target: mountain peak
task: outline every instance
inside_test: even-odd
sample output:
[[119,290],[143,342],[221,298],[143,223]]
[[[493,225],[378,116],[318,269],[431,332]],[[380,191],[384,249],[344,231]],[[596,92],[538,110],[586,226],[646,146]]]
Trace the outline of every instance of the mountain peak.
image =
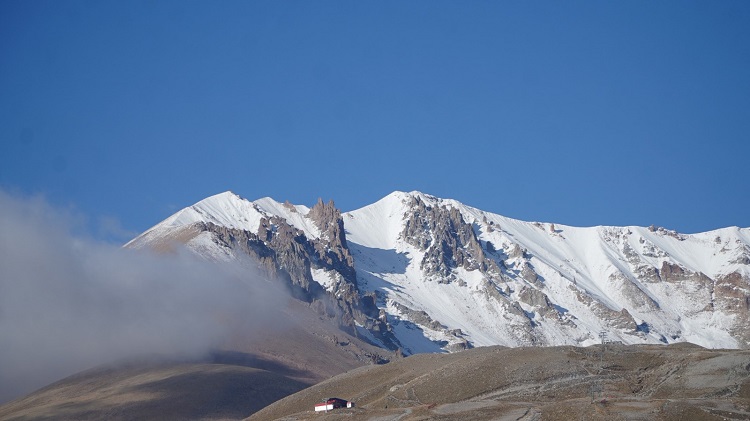
[[206,203],[223,202],[237,200],[246,200],[241,197],[235,193],[229,190],[216,194],[203,199],[195,204],[195,206]]
[[393,332],[407,353],[495,344],[511,346],[566,344],[590,345],[599,342],[598,333],[605,329],[611,339],[629,343],[665,343],[688,341],[711,347],[750,347],[749,323],[750,231],[731,227],[706,233],[686,235],[657,227],[577,227],[517,220],[416,191],[394,191],[375,203],[342,214],[333,204],[320,201],[311,209],[265,198],[250,202],[229,191],[214,195],[178,212],[142,236],[146,245],[153,238],[182,239],[199,254],[236,256],[247,252],[246,241],[235,244],[204,226],[211,225],[247,231],[237,236],[258,236],[257,247],[264,248],[274,232],[290,233],[292,255],[283,251],[275,264],[288,269],[292,261],[299,263],[293,279],[331,292],[350,287],[343,306],[358,302],[354,294],[367,301],[366,314],[390,325],[379,330],[367,324],[367,333]]
[[436,196],[425,193],[417,190],[413,190],[408,192],[402,191],[397,190],[389,194],[380,200],[394,200],[403,201],[408,199],[417,198],[432,203],[437,203],[447,199],[442,199]]
[[230,191],[226,191],[209,197],[179,211],[156,226],[149,231],[165,227],[185,226],[198,222],[208,222],[230,228],[234,228],[252,231],[257,231],[261,215],[254,203],[249,201]]

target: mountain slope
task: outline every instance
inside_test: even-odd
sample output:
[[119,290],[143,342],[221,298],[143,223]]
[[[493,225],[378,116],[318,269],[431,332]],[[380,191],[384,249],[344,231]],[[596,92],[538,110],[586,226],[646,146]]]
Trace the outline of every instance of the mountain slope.
[[[747,325],[750,229],[729,228],[689,236],[654,227],[602,227],[582,228],[519,221],[475,209],[454,201],[437,198],[417,192],[405,193],[397,192],[370,206],[344,214],[348,237],[357,264],[361,288],[382,291],[380,304],[387,306],[396,327],[402,319],[418,324],[431,338],[459,344],[463,337],[475,345],[588,344],[599,342],[599,331],[625,343],[690,341],[709,347],[748,347]],[[437,329],[431,329],[416,312],[426,312]],[[459,328],[462,334],[450,334]]]
[[205,357],[186,358],[167,355],[148,355],[108,364],[70,376],[20,398],[0,405],[0,420],[44,419],[57,420],[86,420],[241,419],[287,395],[346,371],[367,365],[385,362],[394,355],[343,332],[333,320],[319,316],[313,308],[298,300],[290,299],[286,307],[273,309],[267,320],[275,321],[245,333],[240,329],[220,347]]
[[[678,344],[665,346],[645,345],[631,346],[613,345],[584,348],[567,346],[522,348],[484,347],[455,354],[421,354],[379,366],[363,367],[337,376],[279,400],[249,417],[251,421],[283,419],[306,420],[382,419],[417,420],[554,420],[567,419],[610,420],[746,420],[750,415],[750,352],[746,350],[709,350],[693,345]],[[324,398],[333,396],[355,401],[355,408],[334,410],[324,414],[313,412],[313,405]]]
[[418,192],[395,192],[370,206],[344,213],[321,201],[312,208],[279,203],[267,197],[251,203],[229,192],[211,197],[181,211],[131,241],[127,247],[149,247],[166,251],[178,243],[213,261],[250,258],[271,275],[283,279],[297,297],[320,309],[320,313],[337,319],[342,329],[389,349],[399,348],[406,354],[494,345],[591,345],[605,339],[630,344],[692,342],[708,347],[743,348],[750,346],[750,229],[730,228],[688,235],[656,227],[573,227],[556,224],[519,221]]
[[109,366],[85,371],[52,384],[25,397],[0,406],[0,419],[7,420],[33,419],[38,420],[138,420],[193,419],[215,420],[224,419],[240,419],[283,397],[307,387],[311,383],[303,383],[272,372],[233,364],[131,362],[127,364]]

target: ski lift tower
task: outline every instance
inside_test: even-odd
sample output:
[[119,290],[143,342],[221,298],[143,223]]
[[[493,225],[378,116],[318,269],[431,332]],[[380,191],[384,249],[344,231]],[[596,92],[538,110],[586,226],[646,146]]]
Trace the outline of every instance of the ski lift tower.
[[[592,403],[603,396],[603,390],[602,379],[598,378],[591,383],[590,390]],[[598,335],[601,340],[602,348],[600,354],[599,375],[602,375],[604,367],[603,362],[603,358],[607,341],[607,334],[605,330],[601,330]]]
[[606,331],[603,330],[599,332],[599,336],[601,339],[602,349],[600,355],[600,373],[603,369],[603,356],[605,351],[607,339],[607,335]]

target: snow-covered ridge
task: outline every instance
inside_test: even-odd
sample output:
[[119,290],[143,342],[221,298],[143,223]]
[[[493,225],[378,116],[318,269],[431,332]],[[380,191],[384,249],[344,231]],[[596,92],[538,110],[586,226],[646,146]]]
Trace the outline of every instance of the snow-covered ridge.
[[[507,301],[517,303],[538,324],[551,324],[537,315],[539,309],[524,302],[519,290],[543,292],[563,318],[569,316],[577,328],[570,330],[565,321],[541,330],[534,340],[543,343],[596,343],[599,330],[610,331],[611,338],[628,343],[689,340],[705,346],[745,347],[726,331],[740,315],[722,311],[688,314],[713,303],[710,294],[684,293],[700,285],[692,279],[702,274],[712,279],[714,288],[717,280],[734,273],[749,277],[750,230],[733,227],[702,233],[685,235],[654,227],[575,227],[550,223],[526,222],[483,211],[452,200],[441,199],[419,192],[396,192],[371,205],[344,214],[350,246],[354,248],[359,277],[370,289],[383,291],[389,300],[419,311],[424,311],[451,328],[459,328],[476,344],[522,345],[526,341],[507,331],[513,322],[497,324],[493,320],[507,316],[508,310],[494,300],[476,296],[487,288],[481,285],[484,276],[475,271],[462,273],[460,277],[467,287],[424,282],[425,274],[419,270],[420,251],[413,248],[402,237],[404,214],[409,212],[409,201],[416,197],[428,205],[458,209],[486,248],[496,250],[507,267],[505,279],[495,286],[508,288]],[[671,285],[661,281],[652,286],[642,279],[644,273],[658,273],[664,266],[686,271],[681,280]],[[643,333],[630,335],[609,328],[624,309]],[[541,280],[537,286],[522,277],[523,271]],[[403,257],[410,262],[403,271],[393,271]],[[381,251],[373,254],[372,249],[396,251],[388,259]],[[401,318],[404,314],[394,314],[394,325]],[[581,301],[580,295],[601,307]],[[513,256],[515,250],[522,250],[522,256]],[[436,333],[432,339],[442,339]]]
[[[648,255],[648,248],[657,249],[694,271],[713,276],[723,275],[739,270],[748,270],[747,264],[733,263],[717,257],[721,252],[738,257],[747,252],[750,244],[750,228],[729,227],[695,234],[682,234],[656,227],[651,228],[634,226],[619,227],[615,226],[576,227],[553,223],[527,222],[480,210],[452,199],[442,199],[418,191],[404,192],[396,191],[371,205],[343,214],[349,217],[345,221],[349,240],[370,247],[392,248],[396,245],[403,223],[402,218],[407,209],[405,201],[415,196],[433,206],[445,206],[459,209],[467,222],[479,226],[480,238],[501,242],[509,242],[511,238],[527,247],[535,255],[542,256],[557,264],[576,258],[587,267],[596,266],[607,251],[601,249],[600,242],[611,243],[616,236],[627,237],[630,246]],[[662,259],[653,257],[645,259],[650,263],[661,263]]]
[[317,238],[320,234],[318,229],[312,221],[305,217],[310,210],[306,206],[285,204],[280,203],[269,197],[262,198],[255,201],[250,201],[230,191],[226,191],[209,197],[179,211],[153,227],[125,245],[127,247],[141,247],[173,230],[189,226],[196,223],[210,223],[220,226],[252,232],[257,232],[263,218],[267,219],[273,216],[281,217],[293,226],[303,231],[310,238]]
[[[368,206],[342,214],[346,240],[354,261],[358,287],[362,294],[375,293],[391,327],[406,353],[495,344],[516,345],[591,344],[600,341],[599,332],[606,331],[610,339],[630,343],[651,343],[689,341],[711,347],[750,347],[748,308],[750,304],[750,229],[733,227],[695,234],[682,234],[656,227],[575,227],[557,224],[521,221],[467,206],[455,200],[439,198],[416,191],[393,193]],[[234,251],[221,247],[206,234],[192,238],[183,233],[190,225],[200,221],[256,233],[263,218],[279,217],[314,240],[322,235],[314,222],[308,216],[309,208],[264,198],[251,202],[229,192],[204,199],[172,216],[129,243],[133,248],[149,244],[156,239],[179,238],[198,253],[219,260],[232,258]],[[334,289],[334,272],[316,268],[310,277],[330,291]],[[466,239],[457,240],[458,230]]]
[[231,192],[227,191],[207,198],[191,206],[180,211],[171,217],[164,221],[165,225],[172,226],[188,225],[197,222],[208,222],[227,227],[253,231],[257,230],[260,220],[263,215],[253,203]]

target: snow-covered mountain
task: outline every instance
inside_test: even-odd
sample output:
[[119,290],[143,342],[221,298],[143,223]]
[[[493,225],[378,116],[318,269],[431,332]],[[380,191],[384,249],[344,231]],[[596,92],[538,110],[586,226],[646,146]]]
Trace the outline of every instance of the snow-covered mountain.
[[250,202],[228,191],[206,199],[180,211],[128,243],[127,247],[165,250],[182,243],[200,256],[219,261],[249,259],[271,277],[287,283],[294,296],[311,304],[323,315],[339,319],[341,327],[385,347],[411,353],[461,349],[489,345],[590,345],[604,338],[625,343],[667,343],[688,341],[707,347],[750,348],[750,229],[733,227],[697,234],[682,234],[659,227],[571,227],[557,224],[519,221],[418,192],[394,192],[374,204],[343,214],[333,204],[320,201],[312,209],[266,198]]

